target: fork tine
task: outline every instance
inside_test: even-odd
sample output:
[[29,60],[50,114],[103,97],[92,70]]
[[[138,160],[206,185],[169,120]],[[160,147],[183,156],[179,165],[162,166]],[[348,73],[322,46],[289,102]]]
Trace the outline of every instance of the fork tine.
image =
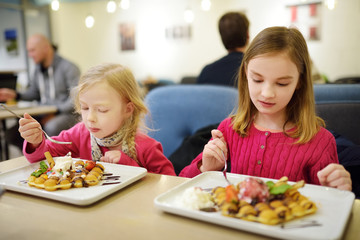
[[6,106],[5,104],[1,103],[0,104],[5,110],[6,110],[11,113],[18,118],[22,118],[23,117],[19,115]]
[[225,179],[229,185],[231,185],[230,181],[228,179],[226,174],[227,170],[227,161],[225,157],[224,152],[222,152],[223,157],[225,165],[224,164],[223,174],[225,178]]
[[66,142],[58,141],[53,139],[42,129],[41,129],[45,136],[48,140],[54,143],[61,144],[72,144],[72,142]]

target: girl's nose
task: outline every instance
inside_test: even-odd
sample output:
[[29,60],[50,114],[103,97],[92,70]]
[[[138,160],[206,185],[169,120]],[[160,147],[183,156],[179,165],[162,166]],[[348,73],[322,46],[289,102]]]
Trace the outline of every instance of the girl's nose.
[[87,120],[93,122],[97,121],[96,120],[96,115],[94,111],[90,110],[89,111],[87,116]]
[[273,87],[269,85],[264,85],[264,87],[262,89],[261,93],[264,98],[271,98],[275,97],[275,91]]

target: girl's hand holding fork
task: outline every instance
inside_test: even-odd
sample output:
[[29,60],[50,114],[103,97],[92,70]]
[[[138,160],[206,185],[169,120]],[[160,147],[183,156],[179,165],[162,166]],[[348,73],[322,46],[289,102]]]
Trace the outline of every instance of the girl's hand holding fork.
[[202,161],[202,165],[198,167],[201,172],[222,170],[224,167],[226,159],[227,153],[227,146],[223,135],[221,131],[217,130],[211,130],[212,138],[205,146],[203,152]]
[[29,148],[30,147],[34,149],[38,147],[41,143],[43,139],[43,132],[42,132],[40,123],[30,116],[29,114],[25,113],[23,119],[22,117],[19,121],[19,131],[22,137],[30,144]]

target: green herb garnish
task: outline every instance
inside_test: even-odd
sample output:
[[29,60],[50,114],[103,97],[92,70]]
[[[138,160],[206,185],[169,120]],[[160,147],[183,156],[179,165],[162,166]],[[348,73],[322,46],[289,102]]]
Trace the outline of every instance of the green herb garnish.
[[45,161],[41,161],[40,164],[40,168],[32,173],[31,175],[36,177],[40,177],[39,176],[47,171],[48,167]]
[[270,190],[274,185],[274,182],[270,181],[267,181],[266,184]]
[[271,181],[270,181],[266,182],[266,183],[269,189],[270,194],[274,195],[283,194],[289,189],[291,188],[291,185],[287,184],[283,184],[278,186],[275,186],[275,183]]

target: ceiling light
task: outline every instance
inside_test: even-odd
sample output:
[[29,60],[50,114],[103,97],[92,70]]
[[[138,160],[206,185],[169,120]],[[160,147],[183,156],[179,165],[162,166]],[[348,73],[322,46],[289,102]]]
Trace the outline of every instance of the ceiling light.
[[53,11],[58,11],[60,6],[59,1],[57,0],[53,0],[51,3],[51,7]]
[[94,26],[95,20],[94,18],[91,14],[87,16],[85,20],[85,24],[87,28],[92,28]]
[[184,12],[184,20],[188,23],[192,23],[194,19],[194,14],[192,10],[188,8],[188,10],[187,8]]
[[123,9],[129,9],[130,5],[130,1],[128,0],[121,0],[120,3],[120,7]]
[[325,3],[325,4],[329,10],[333,10],[335,8],[336,2],[335,0],[327,0]]
[[111,0],[109,2],[108,0],[107,7],[107,12],[111,13],[115,12],[116,8],[116,4],[115,1]]
[[203,11],[209,11],[211,7],[211,1],[209,0],[202,0],[201,3],[201,7]]

